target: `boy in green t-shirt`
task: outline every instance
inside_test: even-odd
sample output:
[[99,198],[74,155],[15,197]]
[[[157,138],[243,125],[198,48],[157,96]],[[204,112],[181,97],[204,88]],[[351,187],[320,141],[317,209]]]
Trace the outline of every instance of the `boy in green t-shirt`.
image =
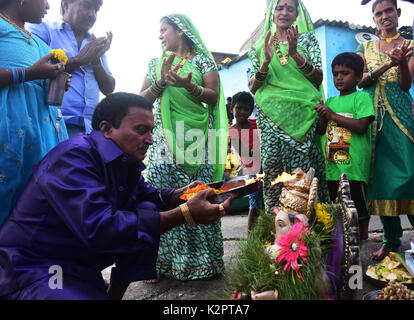
[[318,132],[322,135],[322,142],[326,163],[326,176],[331,200],[335,201],[341,174],[346,173],[350,182],[351,197],[358,212],[359,219],[360,239],[364,240],[368,239],[368,227],[370,217],[366,206],[365,195],[370,173],[371,155],[372,148],[371,143],[371,123],[375,117],[374,107],[371,96],[367,93],[357,91],[357,85],[362,77],[364,69],[364,61],[359,55],[351,52],[347,52],[337,55],[332,63],[332,69],[335,87],[341,92],[339,96],[331,97],[323,104],[315,105],[315,109],[319,113]]

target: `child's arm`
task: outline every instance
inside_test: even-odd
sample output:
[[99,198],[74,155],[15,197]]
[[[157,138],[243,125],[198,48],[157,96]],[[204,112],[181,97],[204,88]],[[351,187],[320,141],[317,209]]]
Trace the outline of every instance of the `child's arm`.
[[[317,126],[316,130],[318,134],[323,135],[326,133],[326,129],[328,121],[329,120],[320,115],[317,125]],[[316,109],[316,106],[315,107]]]
[[366,132],[373,117],[366,117],[359,119],[353,119],[347,118],[336,113],[331,110],[328,106],[321,104],[318,105],[315,105],[315,108],[319,115],[327,120],[331,120],[335,122],[340,126],[350,130],[353,132],[359,133],[361,134]]
[[[319,119],[318,121],[316,130],[318,134],[323,135],[325,134],[328,121],[328,119],[323,116],[318,112],[319,114]],[[323,105],[323,99],[321,99],[320,102],[320,104],[314,106],[317,112],[319,106]]]

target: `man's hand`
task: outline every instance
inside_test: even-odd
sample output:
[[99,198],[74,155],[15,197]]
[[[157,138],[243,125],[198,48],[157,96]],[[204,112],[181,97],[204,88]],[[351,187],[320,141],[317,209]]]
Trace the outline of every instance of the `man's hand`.
[[[113,38],[112,32],[107,32],[107,37],[105,38],[105,42],[99,47],[96,53],[95,58],[92,62],[93,65],[96,65],[100,63],[100,60],[103,55],[109,50],[112,42],[112,38]],[[96,39],[94,35],[91,36],[92,39]]]
[[[101,56],[105,51],[104,51],[107,47],[109,48],[107,43],[108,41],[106,37],[95,38],[93,34],[91,37],[91,41],[84,46],[79,53],[74,59],[76,63],[80,66],[82,66],[90,64],[94,61],[95,61],[99,60]],[[110,47],[110,42],[109,45]],[[102,54],[100,53],[103,52]]]
[[[194,220],[197,224],[211,224],[219,220],[221,216],[219,204],[211,204],[208,199],[215,196],[215,192],[211,189],[207,189],[199,192],[187,202],[188,207],[192,216]],[[222,203],[222,205],[227,213],[230,208],[233,199],[230,196],[227,200]]]

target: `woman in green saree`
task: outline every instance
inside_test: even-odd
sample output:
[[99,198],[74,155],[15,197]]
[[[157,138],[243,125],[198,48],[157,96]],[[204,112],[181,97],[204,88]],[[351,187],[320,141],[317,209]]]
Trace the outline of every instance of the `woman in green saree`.
[[[180,188],[196,180],[208,182],[222,180],[227,153],[228,125],[225,101],[215,61],[203,42],[197,30],[188,17],[182,14],[172,14],[161,18],[160,37],[163,49],[162,57],[150,60],[148,71],[140,93],[155,104],[154,118],[155,126],[153,136],[154,144],[150,147],[147,172],[147,180],[158,188]],[[158,274],[169,274],[179,280],[189,280],[210,277],[220,274],[223,270],[223,243],[221,231],[221,222],[209,226],[199,225],[193,227],[182,225],[161,236],[157,269]]]
[[371,94],[375,106],[377,119],[373,124],[373,155],[371,180],[367,190],[368,207],[370,214],[379,215],[383,226],[383,232],[382,247],[370,256],[375,260],[381,260],[391,251],[397,251],[401,243],[402,229],[400,215],[408,215],[409,222],[414,226],[414,120],[411,109],[413,100],[408,91],[411,87],[414,71],[414,59],[412,55],[413,40],[404,40],[397,31],[398,19],[401,13],[395,0],[378,0],[373,3],[373,10],[374,20],[380,33],[380,39],[375,41],[368,41],[359,46],[358,52],[364,60],[366,65],[365,74],[359,85],[365,91]]
[[321,201],[328,201],[328,193],[326,183],[324,159],[319,146],[316,134],[316,127],[318,116],[313,106],[319,103],[322,98],[320,87],[322,82],[321,59],[319,44],[315,36],[312,22],[306,9],[300,0],[272,0],[266,16],[264,32],[262,36],[250,51],[249,56],[252,62],[252,76],[250,82],[250,90],[254,94],[258,108],[258,126],[261,136],[261,153],[263,168],[265,174],[264,187],[265,210],[271,214],[274,207],[279,205],[279,198],[282,186],[270,184],[283,172],[292,173],[296,168],[300,168],[304,171],[314,168],[319,181],[319,197]]

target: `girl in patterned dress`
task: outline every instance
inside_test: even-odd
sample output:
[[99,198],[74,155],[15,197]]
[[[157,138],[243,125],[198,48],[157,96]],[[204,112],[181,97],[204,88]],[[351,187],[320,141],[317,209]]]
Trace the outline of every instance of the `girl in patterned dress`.
[[401,243],[402,229],[400,215],[407,215],[410,222],[414,227],[414,119],[411,111],[413,100],[409,92],[414,74],[413,41],[404,40],[397,31],[398,19],[401,12],[395,0],[378,0],[373,3],[373,10],[374,20],[380,33],[380,39],[375,41],[368,41],[359,46],[358,52],[365,61],[365,74],[359,85],[365,91],[372,95],[377,119],[373,124],[373,169],[370,183],[367,190],[368,208],[371,214],[380,216],[383,228],[382,247],[370,256],[375,260],[382,260],[391,251],[397,251]]
[[321,69],[321,56],[318,42],[313,32],[313,25],[305,7],[300,0],[272,0],[267,13],[263,35],[255,44],[249,53],[249,57],[252,62],[252,77],[250,81],[250,89],[255,96],[258,109],[258,127],[260,131],[262,164],[265,175],[264,184],[265,211],[271,213],[274,207],[279,205],[279,201],[282,185],[271,185],[278,175],[284,172],[292,173],[296,168],[300,168],[304,171],[314,168],[319,181],[319,200],[328,202],[328,193],[326,184],[324,160],[316,133],[316,127],[318,116],[313,106],[320,102],[322,96],[320,88],[323,76]]
[[[147,75],[140,93],[155,104],[155,127],[153,135],[154,144],[150,147],[147,172],[147,179],[153,185],[159,188],[180,188],[196,180],[208,182],[222,180],[227,153],[228,124],[225,100],[221,86],[216,64],[211,54],[207,49],[193,24],[184,14],[172,14],[161,19],[160,38],[163,48],[163,55],[150,61]],[[200,225],[193,227],[182,225],[161,236],[157,269],[158,274],[169,274],[179,280],[199,279],[219,275],[223,270],[223,244],[220,221],[208,226]]]

